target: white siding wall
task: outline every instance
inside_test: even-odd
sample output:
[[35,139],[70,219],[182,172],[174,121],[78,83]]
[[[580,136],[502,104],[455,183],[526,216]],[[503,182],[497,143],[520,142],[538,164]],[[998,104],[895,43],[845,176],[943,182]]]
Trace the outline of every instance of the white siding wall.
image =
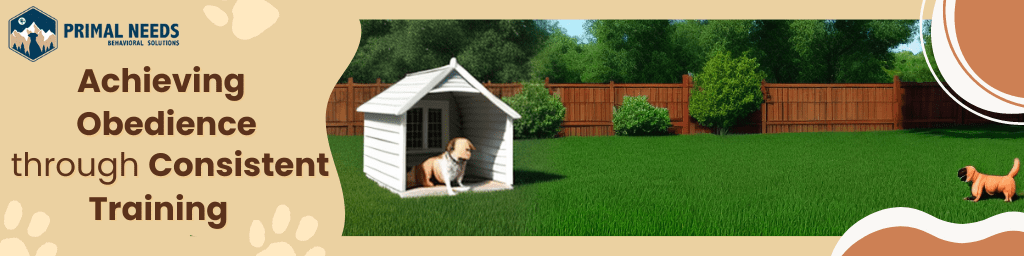
[[405,191],[405,141],[404,116],[397,116],[369,113],[365,113],[364,124],[364,171],[368,177],[392,190],[399,191]]
[[462,134],[472,142],[477,149],[468,164],[467,172],[477,176],[488,178],[509,184],[513,182],[512,161],[512,148],[511,129],[508,115],[496,107],[481,94],[455,93],[462,116]]
[[449,92],[477,92],[477,90],[470,85],[458,72],[452,72],[441,83],[431,90],[432,93]]
[[[514,130],[513,125],[514,119],[510,116],[506,116],[506,128],[504,134],[504,141],[507,142],[508,148],[506,153],[508,157],[505,159],[506,167],[510,170],[514,170],[513,161],[514,157],[514,146],[513,148],[514,141],[513,134]],[[513,185],[513,176],[510,171],[510,175],[502,177],[502,180],[497,180],[505,183],[509,185]]]

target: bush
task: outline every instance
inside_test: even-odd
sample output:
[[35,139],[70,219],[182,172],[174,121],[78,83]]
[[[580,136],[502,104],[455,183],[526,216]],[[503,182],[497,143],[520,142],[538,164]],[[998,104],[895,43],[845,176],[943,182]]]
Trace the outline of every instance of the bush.
[[691,96],[689,104],[690,115],[696,119],[701,125],[718,129],[719,134],[726,134],[730,128],[736,125],[750,114],[758,109],[763,101],[763,94],[760,89],[762,81],[765,77],[764,73],[757,71],[758,65],[756,59],[743,56],[733,58],[729,52],[718,52],[704,65],[703,72],[694,77],[695,87],[691,91]]
[[517,120],[513,123],[515,138],[552,138],[560,131],[562,123],[565,117],[566,109],[557,93],[553,95],[549,93],[548,89],[544,87],[542,83],[524,83],[521,92],[511,97],[503,97],[502,100],[521,115],[521,119]]
[[647,96],[638,96],[636,97],[624,96],[622,106],[613,110],[613,129],[616,135],[636,136],[637,135],[657,135],[667,133],[668,129],[671,125],[668,110],[667,108],[659,108],[652,105],[647,101]]

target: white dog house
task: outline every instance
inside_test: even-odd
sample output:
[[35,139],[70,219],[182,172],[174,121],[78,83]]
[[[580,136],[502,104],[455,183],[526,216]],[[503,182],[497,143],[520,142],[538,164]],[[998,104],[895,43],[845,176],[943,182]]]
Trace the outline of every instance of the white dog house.
[[466,179],[477,178],[499,182],[511,187],[513,180],[513,120],[522,116],[491,93],[452,58],[449,65],[428,70],[411,73],[356,109],[364,114],[364,171],[367,176],[382,186],[400,194],[406,191],[406,172],[430,157],[440,155],[451,138],[464,137],[470,140],[476,148],[467,164]]

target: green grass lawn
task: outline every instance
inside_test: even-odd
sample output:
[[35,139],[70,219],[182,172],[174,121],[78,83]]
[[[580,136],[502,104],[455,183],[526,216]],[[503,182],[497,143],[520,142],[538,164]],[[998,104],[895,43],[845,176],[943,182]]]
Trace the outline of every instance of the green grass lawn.
[[343,191],[346,214],[344,235],[687,235],[710,236],[838,236],[860,219],[874,212],[891,207],[910,207],[924,211],[943,220],[957,223],[976,222],[1003,212],[1024,210],[1024,200],[1007,203],[997,198],[972,203],[961,199],[969,195],[969,186],[958,179],[955,172],[966,165],[975,165],[982,173],[1000,175],[1008,173],[1013,157],[1024,157],[1024,127],[1000,126],[966,127],[968,128],[845,133],[803,133],[729,136],[697,135],[650,137],[573,137],[553,139],[515,141],[515,189],[510,191],[460,194],[456,196],[402,199],[368,179],[362,172],[362,136],[328,136]]

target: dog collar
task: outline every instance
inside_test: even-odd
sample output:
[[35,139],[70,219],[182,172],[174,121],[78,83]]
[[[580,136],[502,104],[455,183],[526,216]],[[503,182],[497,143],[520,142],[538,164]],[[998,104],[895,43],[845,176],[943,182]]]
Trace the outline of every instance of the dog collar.
[[445,155],[445,157],[453,162],[461,162],[461,160],[456,158],[451,155],[450,151],[446,151],[444,155]]

